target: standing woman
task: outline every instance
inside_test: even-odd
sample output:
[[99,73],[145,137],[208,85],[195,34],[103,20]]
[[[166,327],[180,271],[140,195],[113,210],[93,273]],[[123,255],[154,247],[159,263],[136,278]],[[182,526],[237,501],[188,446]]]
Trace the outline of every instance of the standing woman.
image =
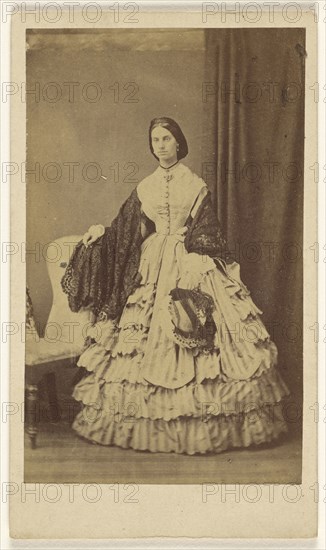
[[82,409],[73,422],[73,428],[84,438],[102,444],[155,452],[197,453],[218,452],[234,447],[246,447],[274,440],[287,429],[282,413],[282,399],[289,393],[276,368],[277,350],[259,316],[261,312],[254,304],[247,289],[240,279],[239,264],[229,261],[225,253],[225,243],[212,207],[210,194],[204,182],[180,161],[188,154],[187,142],[179,125],[170,118],[163,117],[152,120],[149,130],[149,146],[159,165],[153,173],[140,182],[123,205],[110,227],[92,226],[75,249],[62,282],[72,310],[77,311],[82,307],[90,307],[96,316],[87,345],[77,364],[88,371],[74,389],[74,398],[82,403]]

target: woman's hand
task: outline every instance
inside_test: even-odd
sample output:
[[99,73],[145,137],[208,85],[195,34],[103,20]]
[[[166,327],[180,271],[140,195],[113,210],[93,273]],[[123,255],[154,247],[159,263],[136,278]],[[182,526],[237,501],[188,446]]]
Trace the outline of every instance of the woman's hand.
[[100,225],[92,225],[84,235],[82,241],[86,248],[92,244],[99,238],[103,235],[105,231],[105,227],[103,225],[99,224]]
[[178,235],[180,241],[183,242],[184,242],[186,234],[188,230],[188,226],[183,226],[183,227],[179,229],[176,233],[176,235]]

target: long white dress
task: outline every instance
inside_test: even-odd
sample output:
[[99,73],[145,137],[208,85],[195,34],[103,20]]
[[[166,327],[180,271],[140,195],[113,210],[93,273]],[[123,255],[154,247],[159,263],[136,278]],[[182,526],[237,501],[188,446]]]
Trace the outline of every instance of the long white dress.
[[[96,323],[91,332],[92,342],[80,357],[78,365],[87,369],[88,373],[75,387],[73,397],[82,403],[82,410],[74,420],[73,427],[81,436],[98,443],[155,452],[197,453],[218,452],[234,447],[242,447],[271,441],[288,430],[282,412],[282,399],[290,392],[276,369],[277,350],[259,316],[261,312],[254,304],[247,289],[241,281],[238,263],[226,265],[221,260],[221,269],[207,256],[187,252],[184,245],[183,229],[190,212],[193,216],[207,190],[206,183],[180,162],[168,172],[160,167],[151,175],[138,184],[137,191],[144,212],[155,224],[155,231],[142,244],[140,267],[141,284],[129,298],[118,323],[109,320]],[[174,337],[168,307],[169,292],[176,287],[200,290],[210,295],[214,302],[213,320],[216,326],[213,349],[207,350],[179,345]]]

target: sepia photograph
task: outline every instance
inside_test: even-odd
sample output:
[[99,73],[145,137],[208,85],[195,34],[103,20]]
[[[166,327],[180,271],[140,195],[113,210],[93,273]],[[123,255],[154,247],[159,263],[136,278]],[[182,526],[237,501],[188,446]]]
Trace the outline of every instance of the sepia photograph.
[[145,483],[149,484],[240,483],[300,483],[302,478],[303,346],[303,179],[304,170],[305,28],[186,28],[132,29],[26,29],[26,314],[24,482],[47,483]]
[[190,7],[123,3],[75,3],[4,4],[0,11],[8,47],[2,77],[2,208],[8,223],[2,238],[2,273],[7,277],[2,299],[2,343],[8,351],[2,366],[2,448],[9,453],[2,474],[2,520],[7,526],[6,546],[54,544],[60,547],[185,546],[242,545],[274,547],[279,539],[297,547],[322,538],[324,510],[323,446],[324,406],[323,384],[324,322],[320,284],[325,265],[323,251],[323,159],[320,121],[324,112],[320,14],[315,4],[307,8],[300,3],[245,3],[203,2]]

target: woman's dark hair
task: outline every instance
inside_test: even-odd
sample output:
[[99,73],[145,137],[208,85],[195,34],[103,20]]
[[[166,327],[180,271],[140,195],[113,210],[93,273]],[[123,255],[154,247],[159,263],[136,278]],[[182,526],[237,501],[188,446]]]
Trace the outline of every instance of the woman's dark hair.
[[179,146],[179,150],[177,152],[177,159],[179,160],[185,157],[188,153],[188,147],[186,139],[180,127],[177,122],[170,118],[166,117],[159,117],[153,119],[150,124],[149,131],[149,141],[150,149],[153,155],[159,160],[157,156],[154,153],[152,145],[152,139],[151,135],[153,129],[160,126],[167,129],[173,136],[176,140]]

